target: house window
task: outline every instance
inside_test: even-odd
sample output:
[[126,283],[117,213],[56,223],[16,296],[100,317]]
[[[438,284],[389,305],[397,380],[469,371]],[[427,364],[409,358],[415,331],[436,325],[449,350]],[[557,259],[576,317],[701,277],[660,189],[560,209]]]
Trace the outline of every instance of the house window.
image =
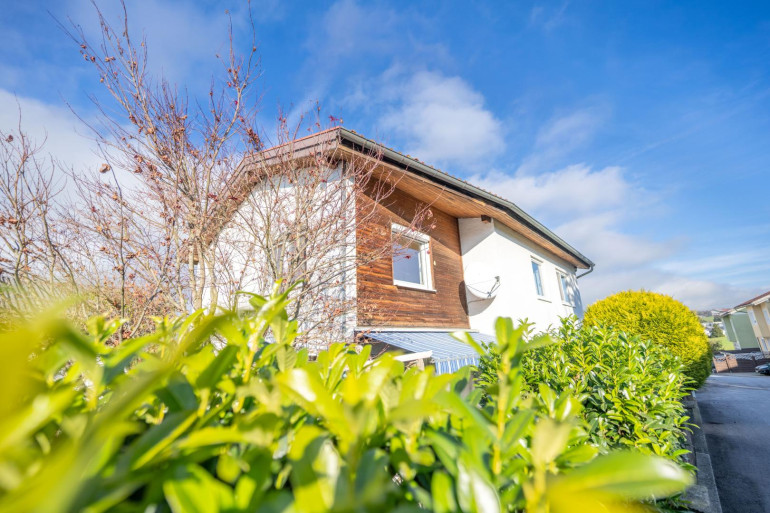
[[749,308],[747,311],[748,314],[751,322],[753,325],[757,325],[757,320],[753,311],[749,306]]
[[409,287],[427,289],[432,289],[430,253],[430,239],[427,235],[414,231],[402,226],[394,224],[392,228],[393,244],[393,258],[392,263],[394,284]]
[[537,295],[543,297],[544,293],[541,276],[541,263],[532,259],[532,268]]
[[769,327],[770,325],[770,310],[768,306],[764,304],[762,308],[765,319],[768,325]]
[[559,284],[560,295],[563,302],[570,305],[574,305],[574,300],[573,295],[568,276],[564,273],[557,271],[557,280]]

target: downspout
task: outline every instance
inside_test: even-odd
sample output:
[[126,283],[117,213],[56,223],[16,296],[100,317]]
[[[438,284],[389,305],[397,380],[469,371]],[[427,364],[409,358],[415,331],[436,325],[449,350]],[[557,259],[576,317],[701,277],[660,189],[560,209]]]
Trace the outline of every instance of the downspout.
[[581,278],[589,274],[594,271],[595,264],[592,264],[586,272],[582,274],[576,276],[576,280]]

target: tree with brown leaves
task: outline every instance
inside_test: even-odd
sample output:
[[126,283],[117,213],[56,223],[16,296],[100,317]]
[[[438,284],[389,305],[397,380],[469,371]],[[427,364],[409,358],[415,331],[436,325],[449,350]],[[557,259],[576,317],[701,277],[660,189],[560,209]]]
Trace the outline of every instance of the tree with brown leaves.
[[[378,205],[392,194],[398,179],[382,174],[379,152],[354,157],[341,155],[332,140],[317,136],[324,133],[319,109],[294,124],[280,114],[274,142],[267,150],[257,123],[259,97],[254,87],[260,71],[252,22],[250,50],[243,56],[238,55],[230,27],[228,52],[220,57],[222,77],[212,80],[205,101],[189,100],[184,89],[149,74],[147,41],[133,38],[125,5],[120,25],[114,27],[95,5],[101,29],[98,41],[90,42],[80,26],[73,24],[67,29],[86,61],[92,64],[110,99],[93,99],[99,113],[97,122],[82,120],[91,131],[105,161],[98,170],[70,173],[76,203],[67,207],[63,221],[73,235],[67,247],[71,267],[52,253],[58,246],[47,243],[47,265],[69,270],[71,280],[96,299],[95,305],[127,320],[120,337],[136,334],[154,316],[180,313],[202,308],[239,308],[238,291],[266,294],[278,280],[283,288],[296,283],[293,316],[301,320],[302,342],[323,344],[349,336],[355,325],[355,273],[357,266],[392,254],[391,243],[364,250],[356,244],[357,227],[373,221]],[[22,249],[13,254],[14,269],[24,269],[27,256]],[[410,216],[416,230],[429,213],[427,206]],[[9,209],[6,224],[26,217]],[[31,247],[31,243],[22,240],[17,247]]]
[[[115,29],[96,6],[101,29],[100,41],[92,45],[80,26],[73,25],[68,33],[78,42],[83,58],[92,64],[113,101],[109,105],[94,99],[101,116],[99,125],[89,124],[107,160],[100,173],[77,179],[81,196],[85,201],[87,224],[104,256],[114,262],[110,270],[123,290],[128,281],[150,289],[151,296],[173,304],[177,313],[202,308],[205,290],[213,291],[212,304],[216,304],[214,251],[208,238],[213,226],[221,224],[219,217],[231,186],[238,181],[242,155],[263,149],[254,126],[258,103],[254,85],[259,68],[255,44],[245,58],[236,55],[231,28],[228,54],[220,57],[224,78],[212,81],[206,102],[188,101],[186,94],[163,78],[154,81],[148,72],[148,54],[146,41],[132,39],[124,4],[121,27]],[[113,114],[116,105],[121,115]]]

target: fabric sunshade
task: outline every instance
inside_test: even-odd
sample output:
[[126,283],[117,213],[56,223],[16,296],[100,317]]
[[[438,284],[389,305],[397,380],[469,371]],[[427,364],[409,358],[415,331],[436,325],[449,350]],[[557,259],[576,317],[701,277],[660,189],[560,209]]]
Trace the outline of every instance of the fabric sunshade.
[[[451,337],[451,332],[425,331],[385,331],[381,332],[368,332],[363,335],[366,337],[412,353],[432,351],[432,361],[437,374],[441,374],[454,372],[467,365],[476,365],[479,360],[479,354],[470,346]],[[495,343],[495,337],[475,332],[468,332],[476,342]]]

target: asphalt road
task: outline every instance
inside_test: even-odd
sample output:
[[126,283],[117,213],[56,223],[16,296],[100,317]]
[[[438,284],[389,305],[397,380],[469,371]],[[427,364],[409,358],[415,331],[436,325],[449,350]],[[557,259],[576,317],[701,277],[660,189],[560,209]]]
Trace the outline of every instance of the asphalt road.
[[770,512],[770,377],[744,373],[712,375],[696,395],[703,421],[703,428],[706,438],[722,507],[724,513],[761,513]]

